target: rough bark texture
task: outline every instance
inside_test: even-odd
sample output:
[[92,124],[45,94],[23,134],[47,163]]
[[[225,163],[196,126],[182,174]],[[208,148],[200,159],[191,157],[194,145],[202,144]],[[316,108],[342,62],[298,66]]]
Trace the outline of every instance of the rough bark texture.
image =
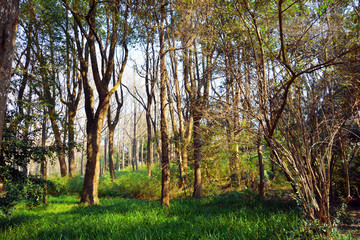
[[87,160],[84,181],[83,190],[81,196],[81,202],[86,203],[91,205],[95,205],[99,203],[98,194],[98,190],[100,171],[100,149],[101,131],[103,124],[104,119],[108,109],[103,107],[102,113],[97,120],[93,121],[88,120],[87,127],[88,131],[87,132]]
[[[17,27],[18,23],[19,7],[19,0],[10,0],[6,1],[1,1],[0,6],[0,151],[1,153],[2,140],[6,109],[7,95],[10,83],[11,77],[12,63],[15,40]],[[6,194],[5,187],[0,178],[0,195]]]
[[161,6],[161,22],[159,27],[160,49],[160,72],[161,76],[160,83],[160,91],[161,113],[160,125],[161,137],[161,150],[162,158],[161,156],[162,176],[162,182],[161,201],[164,206],[169,206],[170,194],[170,174],[168,141],[167,118],[166,120],[167,115],[166,100],[167,95],[166,90],[166,69],[165,62],[164,39],[164,25],[166,9],[166,5],[163,3]]
[[19,7],[19,0],[13,0],[9,1],[1,1],[0,6],[0,70],[0,150],[3,133],[4,122],[6,109],[7,95],[9,88],[11,77],[12,63],[14,47],[17,27],[18,23]]

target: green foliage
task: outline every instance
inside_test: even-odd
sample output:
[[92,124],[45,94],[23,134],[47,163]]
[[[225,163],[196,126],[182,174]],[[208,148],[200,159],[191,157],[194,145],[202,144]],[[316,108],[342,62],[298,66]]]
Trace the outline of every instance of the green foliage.
[[4,183],[6,194],[0,197],[0,213],[11,214],[11,211],[14,205],[20,201],[25,201],[31,205],[38,204],[43,193],[43,187],[45,183],[50,184],[50,183],[31,176],[27,176],[27,164],[31,161],[40,162],[43,157],[47,155],[51,155],[56,150],[51,147],[43,148],[36,145],[37,130],[30,132],[29,129],[21,125],[21,120],[17,124],[10,120],[20,118],[22,117],[15,118],[13,112],[8,112],[2,145],[2,150],[0,154],[0,180]]
[[6,194],[0,197],[0,214],[10,215],[12,214],[12,210],[17,202],[24,201],[30,206],[39,204],[40,198],[43,193],[43,185],[45,182],[40,179],[31,177],[27,177],[26,174],[8,166],[0,166],[0,178],[4,180]]

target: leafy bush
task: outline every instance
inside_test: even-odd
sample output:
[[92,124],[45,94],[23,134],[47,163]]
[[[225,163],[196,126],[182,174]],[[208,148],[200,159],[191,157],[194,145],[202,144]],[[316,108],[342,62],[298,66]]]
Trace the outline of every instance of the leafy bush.
[[0,197],[0,213],[3,213],[7,215],[10,215],[15,204],[21,201],[26,201],[28,205],[37,205],[39,202],[43,193],[43,186],[46,182],[40,179],[31,177],[27,177],[26,174],[15,169],[7,166],[0,166],[1,178],[5,180],[4,182],[6,194]]

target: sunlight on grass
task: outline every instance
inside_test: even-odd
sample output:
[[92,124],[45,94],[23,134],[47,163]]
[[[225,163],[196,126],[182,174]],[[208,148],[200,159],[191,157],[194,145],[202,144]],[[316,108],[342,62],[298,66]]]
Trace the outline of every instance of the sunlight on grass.
[[[274,200],[266,200],[256,197],[256,193],[250,190],[228,192],[224,194],[217,195],[213,192],[207,197],[200,200],[189,198],[172,199],[169,209],[162,207],[159,201],[154,201],[160,198],[160,171],[155,169],[150,180],[147,176],[145,168],[135,172],[130,170],[117,172],[117,178],[114,182],[106,176],[101,176],[99,194],[101,196],[100,205],[91,207],[80,204],[79,196],[82,186],[82,179],[79,175],[74,178],[53,178],[54,185],[50,192],[55,196],[49,196],[49,204],[36,206],[31,208],[25,203],[17,205],[11,217],[0,216],[0,239],[116,239],[305,239],[321,239],[305,228],[301,212],[294,201]],[[173,192],[179,191],[174,183]],[[352,239],[344,237],[338,237],[333,239]]]
[[19,205],[10,219],[1,218],[1,239],[283,239],[282,235],[296,226],[300,219],[300,215],[293,204],[288,202],[286,207],[270,201],[243,199],[243,195],[238,193],[200,200],[188,199],[173,200],[170,208],[163,208],[159,202],[116,198],[101,199],[101,206],[87,207],[77,204],[78,199],[73,196],[49,197],[49,206],[39,206],[29,210],[26,205]]

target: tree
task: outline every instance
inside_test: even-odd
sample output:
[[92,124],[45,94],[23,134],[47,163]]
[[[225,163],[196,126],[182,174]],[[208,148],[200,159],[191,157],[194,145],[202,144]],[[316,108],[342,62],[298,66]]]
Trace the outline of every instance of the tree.
[[[0,4],[0,69],[0,153],[1,151],[2,142],[3,136],[3,132],[5,121],[7,97],[8,92],[11,78],[12,62],[13,57],[15,40],[19,14],[19,0],[13,0],[9,1],[2,1]],[[0,179],[0,195],[4,194],[5,192],[4,186],[1,177]]]
[[166,101],[167,95],[166,87],[167,83],[167,77],[165,58],[165,25],[166,11],[167,1],[161,1],[160,6],[160,22],[158,26],[160,47],[159,53],[160,61],[160,99],[161,113],[160,122],[161,144],[161,152],[162,180],[161,201],[164,206],[168,207],[170,198],[170,173],[169,150],[168,143],[167,116],[167,105]]
[[[115,173],[115,169],[113,157],[114,153],[114,137],[115,129],[119,121],[120,117],[120,113],[123,103],[123,92],[121,84],[120,87],[121,96],[120,99],[117,92],[115,92],[116,108],[115,116],[113,120],[112,121],[112,117],[111,106],[109,106],[108,116],[107,117],[109,132],[109,169],[110,175],[113,180],[116,178]],[[115,69],[113,72],[113,79],[114,83],[112,84],[115,84]],[[120,79],[122,79],[122,76],[119,76]],[[123,71],[119,73],[122,75]]]
[[[94,103],[94,89],[86,73],[82,74],[85,98],[85,108],[87,120],[87,125],[86,129],[87,135],[87,159],[83,190],[81,196],[81,202],[93,205],[99,203],[98,195],[98,191],[100,168],[100,149],[101,131],[109,108],[111,96],[114,94],[121,82],[121,78],[116,79],[115,83],[109,90],[109,86],[114,70],[114,61],[119,39],[119,30],[122,34],[120,43],[123,49],[123,55],[120,72],[123,72],[127,61],[128,51],[127,47],[128,25],[127,23],[130,6],[125,2],[120,2],[102,3],[95,1],[89,1],[88,8],[86,14],[81,13],[78,5],[72,7],[64,0],[63,2],[73,15],[77,26],[86,39],[87,43],[84,48],[79,39],[77,40],[78,56],[82,65],[86,70],[88,63],[82,54],[88,52],[91,60],[92,76],[98,96],[98,104],[95,109]],[[109,23],[106,27],[106,34],[103,36],[97,27],[99,23],[103,9],[108,11],[107,19]],[[101,59],[99,60],[96,48],[99,48]]]

